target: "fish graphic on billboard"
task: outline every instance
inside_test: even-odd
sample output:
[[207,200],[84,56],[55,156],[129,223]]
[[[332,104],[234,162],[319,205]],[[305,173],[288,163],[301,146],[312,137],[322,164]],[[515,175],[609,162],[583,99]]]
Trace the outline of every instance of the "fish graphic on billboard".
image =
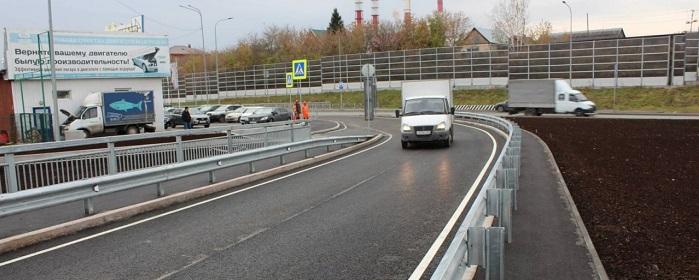
[[142,112],[142,104],[143,102],[141,101],[137,103],[133,103],[126,101],[123,98],[119,101],[113,102],[108,106],[115,110],[127,112],[129,110],[133,109],[137,109]]

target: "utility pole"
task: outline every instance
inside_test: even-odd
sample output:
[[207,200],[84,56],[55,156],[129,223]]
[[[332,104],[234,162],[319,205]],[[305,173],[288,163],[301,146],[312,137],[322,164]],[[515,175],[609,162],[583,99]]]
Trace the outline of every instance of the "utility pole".
[[573,38],[572,17],[572,9],[569,4],[565,1],[561,2],[568,7],[570,14],[570,23],[569,44],[569,82],[571,87],[573,86],[572,83],[572,55],[573,51],[572,48]]
[[58,112],[59,112],[57,96],[56,67],[55,69],[55,53],[54,36],[52,16],[52,6],[51,0],[48,0],[49,26],[49,50],[50,68],[51,74],[52,90],[53,110],[51,110],[53,115],[53,129],[54,141],[60,141],[60,133],[59,116]]
[[184,6],[183,4],[179,6],[183,8],[194,12],[198,14],[200,18],[200,24],[202,40],[202,49],[203,63],[204,71],[205,91],[207,104],[209,104],[209,80],[207,66],[206,52],[203,21],[203,16],[201,10],[191,5]]
[[217,31],[217,27],[219,23],[230,20],[233,20],[233,17],[229,17],[220,20],[216,22],[214,27],[215,27],[215,56],[216,78],[216,86],[217,90],[218,104],[221,104],[220,91],[220,83],[219,78],[220,80],[219,69],[219,58],[218,60],[219,53],[218,48]]
[[690,25],[689,32],[690,33],[692,32],[693,28],[693,23],[696,23],[697,21],[698,20],[694,19],[694,15],[695,11],[693,8],[691,11],[691,17],[690,21],[686,22],[686,23]]
[[589,22],[589,13],[586,13],[586,17],[587,29],[587,33],[588,37],[590,35]]

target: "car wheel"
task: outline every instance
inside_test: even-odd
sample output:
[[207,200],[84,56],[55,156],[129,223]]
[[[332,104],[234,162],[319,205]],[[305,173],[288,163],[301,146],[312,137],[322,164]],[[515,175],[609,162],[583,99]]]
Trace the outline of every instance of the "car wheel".
[[172,122],[171,125],[172,128],[176,128],[177,124],[174,122]]
[[82,130],[83,134],[83,138],[85,139],[90,138],[90,134],[89,131],[85,130]]
[[129,126],[126,130],[126,132],[128,135],[137,134],[140,132],[138,127],[134,126]]
[[585,115],[583,111],[581,110],[583,109],[578,108],[574,111],[576,116],[581,117]]
[[403,141],[401,141],[402,150],[403,149],[408,149],[409,145],[409,142]]
[[208,125],[204,125],[204,128],[209,128],[210,126],[210,124],[206,124]]
[[499,105],[497,106],[496,107],[496,111],[500,112],[504,112],[504,107]]

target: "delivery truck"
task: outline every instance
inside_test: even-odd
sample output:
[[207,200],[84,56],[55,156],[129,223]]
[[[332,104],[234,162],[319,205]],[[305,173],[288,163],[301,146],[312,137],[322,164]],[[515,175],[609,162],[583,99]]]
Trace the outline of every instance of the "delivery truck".
[[515,114],[524,111],[526,115],[535,116],[539,116],[545,113],[573,113],[579,116],[584,116],[595,113],[596,109],[596,104],[589,100],[579,91],[574,89],[564,80],[511,80],[508,85],[508,94],[507,109],[510,114]]
[[107,133],[118,134],[136,134],[147,129],[147,125],[152,125],[155,120],[155,114],[153,100],[153,91],[130,91],[128,92],[98,92],[90,94],[84,99],[82,105],[74,115],[64,110],[60,111],[68,117],[61,127],[61,131],[67,140],[86,138]]
[[427,142],[440,143],[448,148],[454,140],[454,132],[453,128],[454,112],[453,97],[451,81],[447,80],[434,80],[427,81],[403,82],[401,94],[402,98],[402,110],[396,110],[396,117],[400,117],[401,121],[401,143],[403,149],[409,148],[412,143]]

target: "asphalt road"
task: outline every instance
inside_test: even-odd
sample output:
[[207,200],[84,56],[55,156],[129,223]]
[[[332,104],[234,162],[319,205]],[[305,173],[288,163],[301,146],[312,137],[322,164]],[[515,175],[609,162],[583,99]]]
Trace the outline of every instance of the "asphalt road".
[[[490,136],[482,131],[468,127],[457,126],[454,145],[450,148],[423,147],[402,151],[397,135],[399,126],[397,119],[377,119],[371,127],[395,135],[373,149],[305,171],[249,186],[247,190],[239,189],[175,207],[44,243],[0,256],[0,275],[6,279],[394,279],[404,279],[411,275],[457,208],[495,149]],[[367,133],[364,122],[356,118],[342,117],[342,129],[331,134],[352,135]],[[10,262],[27,255],[26,259]]]

